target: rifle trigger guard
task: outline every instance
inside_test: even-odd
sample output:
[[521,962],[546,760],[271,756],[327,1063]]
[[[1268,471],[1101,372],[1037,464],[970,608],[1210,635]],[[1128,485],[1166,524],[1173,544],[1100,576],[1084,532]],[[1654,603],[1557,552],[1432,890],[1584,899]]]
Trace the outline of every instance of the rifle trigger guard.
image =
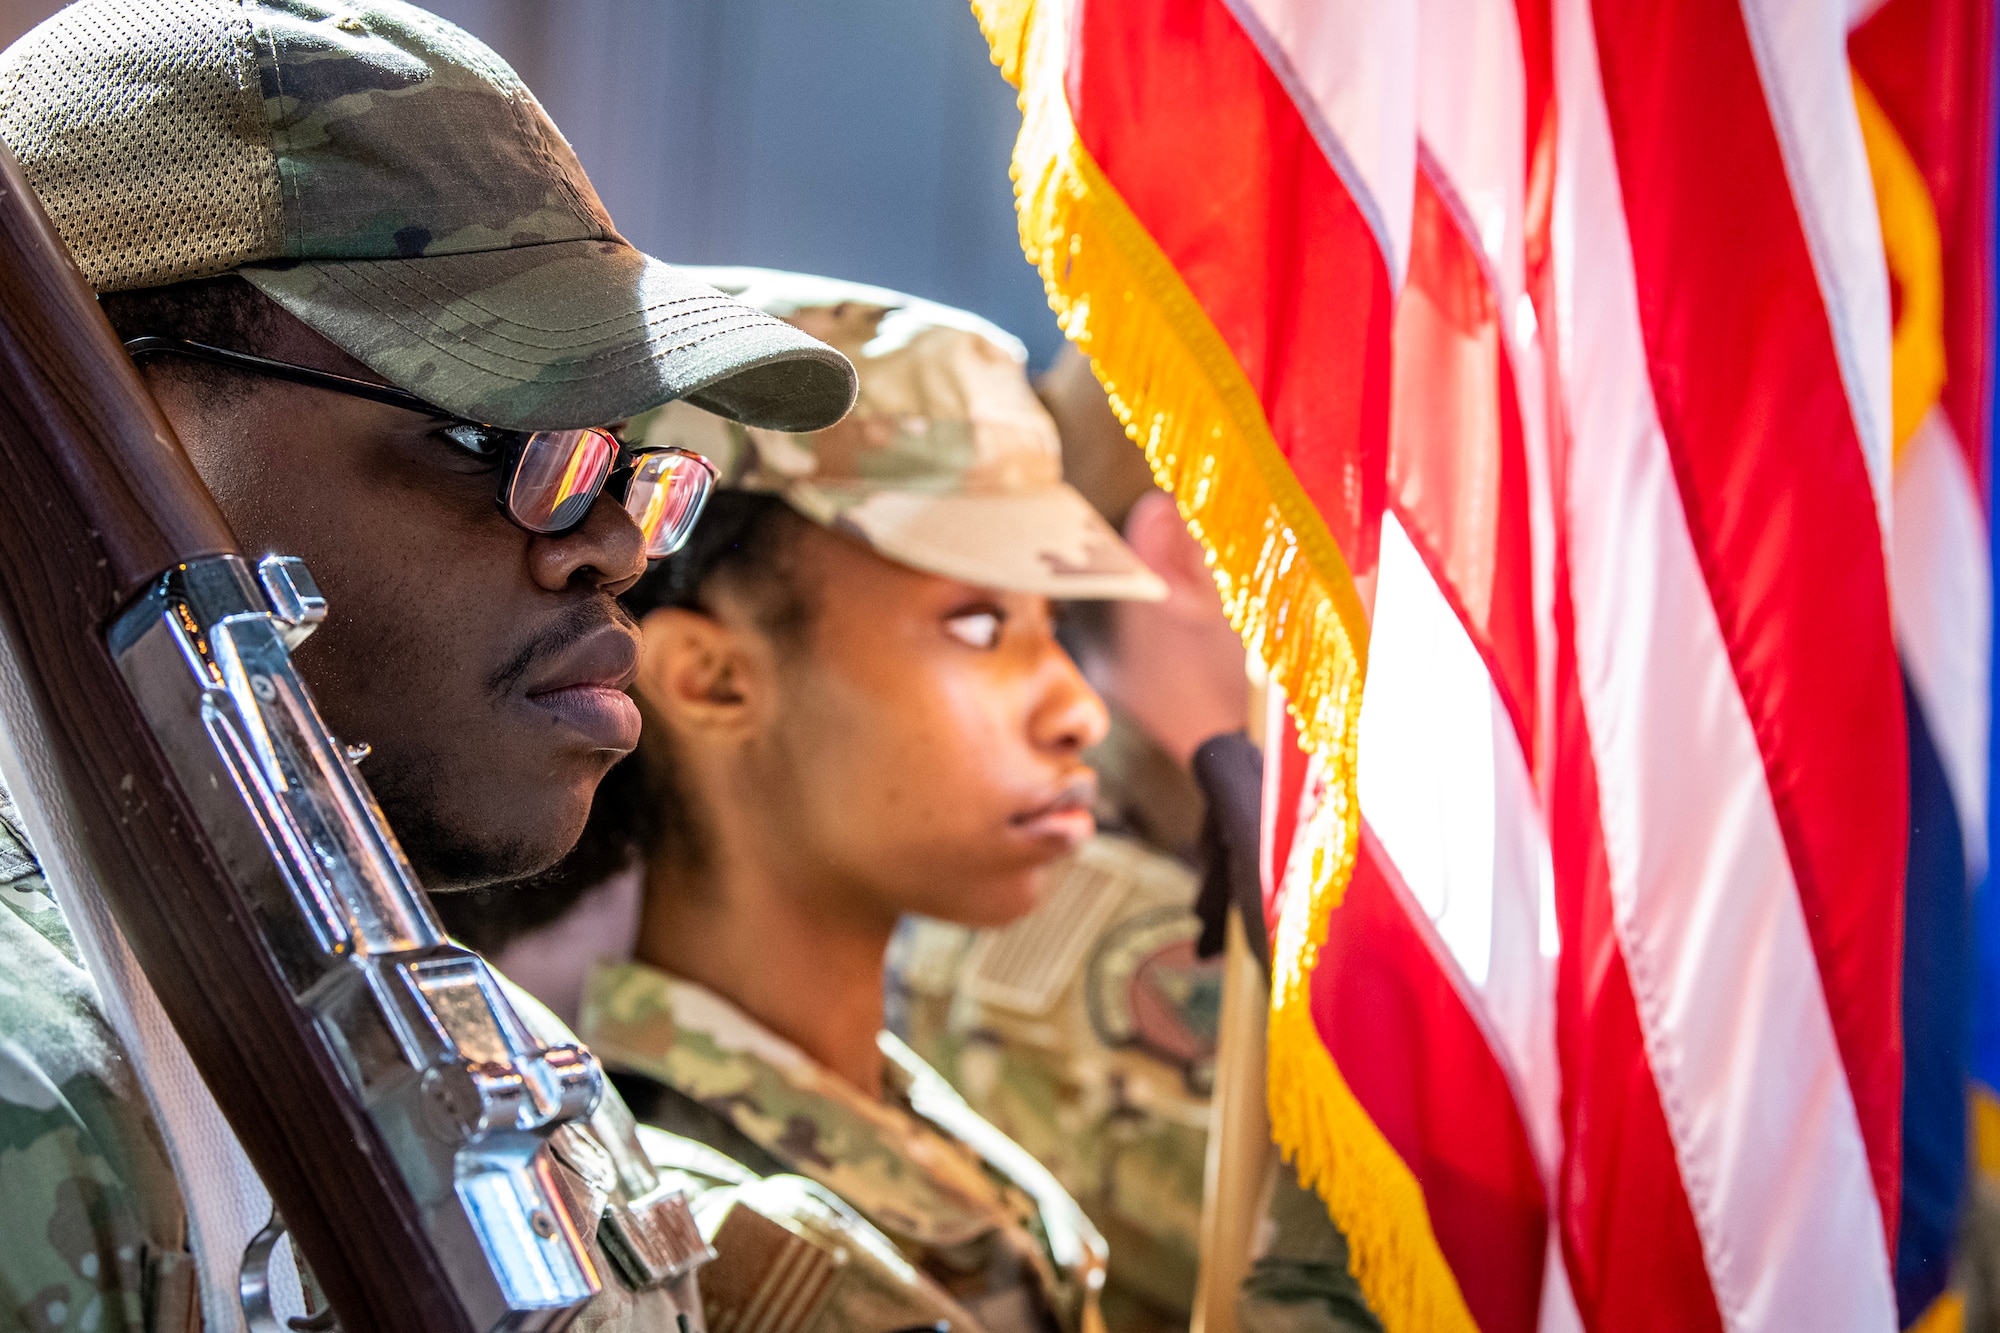
[[271,1217],[262,1230],[246,1246],[241,1264],[239,1280],[239,1300],[250,1333],[287,1333],[286,1324],[281,1322],[272,1304],[270,1264],[275,1256],[278,1242],[286,1233],[285,1224],[274,1207]]

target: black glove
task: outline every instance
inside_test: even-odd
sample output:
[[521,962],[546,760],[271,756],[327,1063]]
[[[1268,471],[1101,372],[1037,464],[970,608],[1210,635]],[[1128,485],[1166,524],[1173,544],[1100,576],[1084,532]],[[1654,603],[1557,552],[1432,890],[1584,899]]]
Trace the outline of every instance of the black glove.
[[1264,918],[1260,863],[1261,811],[1263,764],[1261,752],[1242,730],[1212,737],[1198,748],[1192,758],[1193,777],[1205,796],[1206,808],[1198,847],[1204,874],[1195,908],[1204,925],[1196,946],[1197,957],[1208,958],[1219,955],[1225,948],[1227,915],[1232,903],[1241,914],[1247,940],[1268,977],[1270,966],[1268,930]]

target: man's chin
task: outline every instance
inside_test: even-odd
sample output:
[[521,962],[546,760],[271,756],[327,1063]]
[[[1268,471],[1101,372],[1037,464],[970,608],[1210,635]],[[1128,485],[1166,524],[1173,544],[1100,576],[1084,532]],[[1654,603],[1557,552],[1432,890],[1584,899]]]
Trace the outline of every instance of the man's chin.
[[426,838],[417,842],[403,838],[404,849],[424,888],[430,893],[455,893],[525,880],[550,869],[561,859],[563,848],[521,839],[491,840],[463,836],[448,840]]
[[[588,806],[580,802],[551,802],[518,819],[503,820],[493,817],[500,804],[476,812],[439,808],[435,800],[415,799],[393,788],[377,794],[390,824],[425,889],[433,893],[451,893],[525,879],[550,869],[568,852],[582,829]],[[555,809],[574,806],[572,819],[551,819]],[[416,796],[436,794],[436,785]]]

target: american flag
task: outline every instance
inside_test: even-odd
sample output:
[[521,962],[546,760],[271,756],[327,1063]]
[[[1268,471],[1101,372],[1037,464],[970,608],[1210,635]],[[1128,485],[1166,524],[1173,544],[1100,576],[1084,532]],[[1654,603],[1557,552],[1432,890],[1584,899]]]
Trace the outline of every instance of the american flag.
[[1016,166],[1023,241],[1064,321],[1209,552],[1227,608],[1283,695],[1290,744],[1273,744],[1266,802],[1274,958],[1269,1101],[1278,1144],[1348,1236],[1356,1275],[1388,1330],[1886,1329],[1948,1317],[1949,1230],[1963,1181],[1967,895],[1984,870],[1991,595],[1985,491],[1992,365],[1993,16],[1978,0],[974,0],[997,61],[1023,92]]

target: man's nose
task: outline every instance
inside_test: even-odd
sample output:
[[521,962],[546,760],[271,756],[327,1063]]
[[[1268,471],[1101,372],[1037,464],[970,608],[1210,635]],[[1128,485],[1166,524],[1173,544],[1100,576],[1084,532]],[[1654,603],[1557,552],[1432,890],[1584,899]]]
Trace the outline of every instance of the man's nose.
[[535,536],[530,543],[528,558],[533,579],[546,590],[559,592],[581,581],[616,596],[631,586],[647,569],[641,529],[622,505],[607,495],[599,494],[581,525],[558,536]]
[[1064,650],[1052,641],[1048,646],[1048,660],[1044,676],[1047,685],[1031,722],[1032,739],[1039,749],[1071,755],[1100,743],[1108,732],[1109,722],[1107,708]]

